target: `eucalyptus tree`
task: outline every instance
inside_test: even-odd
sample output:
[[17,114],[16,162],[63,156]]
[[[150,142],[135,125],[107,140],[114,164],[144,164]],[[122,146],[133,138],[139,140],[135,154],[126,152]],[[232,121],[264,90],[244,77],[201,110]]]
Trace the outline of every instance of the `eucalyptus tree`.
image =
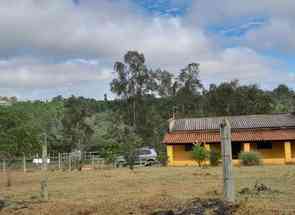
[[292,89],[287,86],[283,84],[281,84],[270,93],[272,97],[273,101],[272,104],[274,113],[275,112],[295,112],[295,93]]
[[182,115],[186,116],[190,116],[193,114],[198,112],[197,107],[198,104],[201,97],[202,92],[204,88],[199,77],[200,71],[200,64],[196,63],[189,63],[185,68],[181,70],[180,74],[178,75],[176,83],[174,83],[174,85],[176,89],[176,106],[178,106],[178,111],[180,111]]
[[114,64],[114,68],[116,76],[111,83],[111,91],[121,98],[121,100],[127,104],[127,108],[128,116],[126,121],[130,123],[128,124],[136,129],[140,110],[139,106],[142,102],[143,97],[150,94],[153,94],[153,91],[157,88],[153,78],[153,74],[152,70],[148,69],[145,63],[145,59],[144,55],[136,51],[128,51],[124,58],[124,62],[117,62]]

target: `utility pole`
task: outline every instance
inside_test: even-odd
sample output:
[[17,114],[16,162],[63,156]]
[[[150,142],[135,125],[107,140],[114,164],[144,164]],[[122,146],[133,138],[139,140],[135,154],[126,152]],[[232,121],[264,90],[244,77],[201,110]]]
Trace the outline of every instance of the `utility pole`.
[[42,172],[41,189],[41,196],[44,201],[48,201],[48,184],[47,167],[47,160],[48,162],[47,153],[47,135],[48,134],[44,133],[44,140],[42,144]]
[[235,200],[234,183],[232,172],[232,156],[231,135],[231,127],[229,121],[226,119],[224,119],[221,124],[220,127],[221,144],[222,148],[222,152],[223,170],[224,193],[224,200],[228,202],[234,203]]

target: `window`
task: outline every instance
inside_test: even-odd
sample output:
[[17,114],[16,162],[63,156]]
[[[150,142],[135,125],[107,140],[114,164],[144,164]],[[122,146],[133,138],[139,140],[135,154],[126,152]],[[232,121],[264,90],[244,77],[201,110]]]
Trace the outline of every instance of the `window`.
[[257,143],[257,149],[272,149],[272,142],[268,141],[264,141],[266,142],[261,142]]
[[145,149],[141,149],[143,150],[138,150],[138,154],[141,155],[146,155],[150,154],[150,151]]
[[185,151],[192,151],[193,149],[193,144],[186,144],[185,147]]

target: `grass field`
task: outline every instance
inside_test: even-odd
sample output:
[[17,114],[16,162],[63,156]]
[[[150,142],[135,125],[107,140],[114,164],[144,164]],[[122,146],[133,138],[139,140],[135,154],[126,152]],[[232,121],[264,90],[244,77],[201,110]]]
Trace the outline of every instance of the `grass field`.
[[[204,169],[193,167],[154,167],[152,168],[140,168],[133,171],[126,169],[94,170],[79,172],[67,172],[53,171],[49,172],[49,202],[43,203],[39,201],[40,180],[41,176],[39,172],[26,173],[18,172],[12,172],[12,187],[5,187],[5,175],[0,172],[0,194],[11,201],[15,201],[22,202],[21,206],[17,207],[7,208],[1,211],[0,214],[52,214],[56,215],[73,214],[149,214],[157,210],[164,209],[176,209],[182,207],[195,198],[222,198],[222,173],[221,167],[211,167]],[[236,214],[295,214],[295,166],[286,166],[235,167],[234,170],[237,195],[237,200],[240,205],[240,207]],[[262,183],[270,188],[271,191],[257,193],[253,191],[245,194],[238,193],[244,188],[249,188],[251,191],[256,183]]]

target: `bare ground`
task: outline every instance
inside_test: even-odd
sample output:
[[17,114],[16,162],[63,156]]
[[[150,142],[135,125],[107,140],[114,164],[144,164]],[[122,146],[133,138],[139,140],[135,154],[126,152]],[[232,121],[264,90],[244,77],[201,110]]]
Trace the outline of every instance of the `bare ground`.
[[[37,171],[25,173],[19,172],[12,172],[12,187],[7,188],[5,184],[6,178],[4,174],[0,172],[0,195],[10,202],[8,207],[0,211],[0,214],[24,214],[28,215],[43,214],[65,215],[70,214],[76,215],[97,214],[107,215],[112,214],[150,214],[155,211],[172,209],[178,210],[198,198],[204,199],[217,198],[222,198],[222,173],[221,167],[211,167],[204,169],[196,167],[155,167],[151,168],[140,168],[133,171],[126,169],[94,170],[92,171],[72,172],[49,171],[49,203],[41,202],[39,197],[41,173]],[[239,167],[234,167],[237,197],[239,208],[236,214],[295,214],[295,166],[279,166]],[[259,190],[259,186],[263,188],[262,184],[268,188]]]

